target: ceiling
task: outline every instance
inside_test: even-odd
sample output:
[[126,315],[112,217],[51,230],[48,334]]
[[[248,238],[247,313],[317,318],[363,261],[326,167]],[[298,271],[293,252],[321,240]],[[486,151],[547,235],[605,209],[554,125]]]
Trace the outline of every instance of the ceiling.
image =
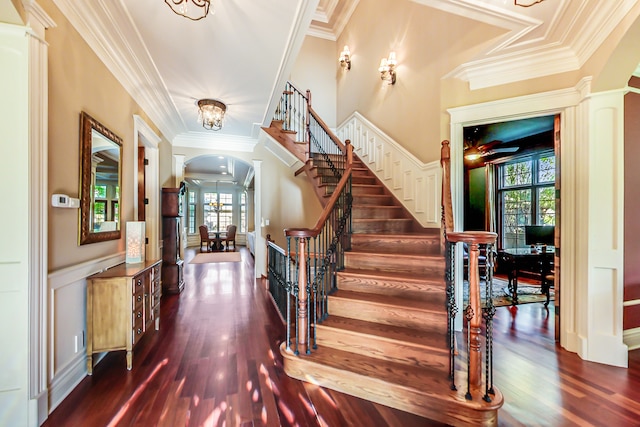
[[[198,21],[191,21],[173,13],[165,3],[157,0],[95,0],[89,1],[53,0],[91,47],[174,146],[227,150],[232,145],[236,151],[252,151],[261,127],[267,125],[306,34],[336,41],[360,0],[211,0],[214,13]],[[482,21],[504,29],[504,35],[479,56],[468,63],[456,65],[447,76],[464,80],[474,89],[577,69],[585,62],[638,0],[546,0],[529,7],[514,6],[513,0],[395,0],[414,3]],[[202,98],[219,99],[228,105],[224,128],[217,132],[206,130],[197,122],[197,100]],[[219,175],[223,171],[211,164],[212,174]],[[234,175],[234,181],[243,182],[245,177]],[[204,173],[202,165],[198,165],[198,173]]]

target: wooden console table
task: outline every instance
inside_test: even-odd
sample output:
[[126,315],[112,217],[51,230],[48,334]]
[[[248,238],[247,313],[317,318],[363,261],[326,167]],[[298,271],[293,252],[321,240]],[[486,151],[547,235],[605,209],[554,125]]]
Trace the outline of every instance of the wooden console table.
[[128,370],[132,369],[132,350],[144,333],[155,323],[155,330],[159,330],[159,315],[161,292],[161,259],[135,264],[121,264],[87,278],[87,374],[92,375],[94,353],[118,350],[126,350],[126,361]]

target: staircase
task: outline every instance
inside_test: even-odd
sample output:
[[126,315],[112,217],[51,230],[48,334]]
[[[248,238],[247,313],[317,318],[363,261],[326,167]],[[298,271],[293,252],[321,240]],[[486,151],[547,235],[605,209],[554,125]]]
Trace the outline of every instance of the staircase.
[[[344,253],[344,269],[337,273],[337,289],[328,296],[328,317],[317,325],[316,335],[317,347],[309,354],[297,356],[283,344],[281,348],[286,373],[290,376],[451,425],[497,425],[498,410],[502,404],[502,396],[497,390],[490,403],[483,401],[483,390],[470,389],[473,400],[466,400],[466,371],[456,373],[457,391],[452,391],[449,376],[449,345],[447,339],[447,322],[445,282],[445,261],[440,252],[440,229],[423,229],[359,159],[354,158],[352,173],[352,223],[351,250]],[[338,182],[326,161],[314,156],[297,173],[306,172],[324,207]],[[284,135],[276,122],[265,132]],[[295,146],[293,140],[284,146]]]

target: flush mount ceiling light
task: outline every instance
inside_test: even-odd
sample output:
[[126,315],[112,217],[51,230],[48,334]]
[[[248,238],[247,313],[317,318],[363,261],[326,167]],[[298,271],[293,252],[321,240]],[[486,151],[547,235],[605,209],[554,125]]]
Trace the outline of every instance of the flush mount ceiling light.
[[198,121],[202,124],[205,129],[217,131],[223,127],[223,123],[226,110],[226,105],[220,101],[212,99],[202,99],[197,102],[199,112]]
[[542,2],[544,0],[514,0],[514,4],[518,6],[525,7],[529,7],[534,5],[535,4]]
[[165,3],[170,6],[173,12],[188,19],[195,21],[199,20],[207,16],[210,10],[210,0],[165,0]]

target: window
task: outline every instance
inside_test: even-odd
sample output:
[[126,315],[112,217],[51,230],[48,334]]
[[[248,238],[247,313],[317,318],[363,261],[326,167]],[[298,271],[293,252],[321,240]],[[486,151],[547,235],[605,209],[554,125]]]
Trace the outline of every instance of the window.
[[228,193],[217,193],[204,193],[204,204],[203,208],[204,214],[204,222],[211,231],[225,231],[227,226],[233,223],[233,195]]
[[188,197],[187,195],[188,204],[187,211],[188,233],[192,234],[196,233],[196,193],[192,191],[188,191]]
[[246,192],[242,192],[240,196],[240,227],[239,232],[243,233],[247,232],[247,228],[246,207]]
[[103,199],[102,201],[96,200],[93,207],[94,211],[93,217],[94,221],[93,225],[94,229],[93,231],[99,231],[102,224],[106,219],[106,203]]
[[217,206],[217,201],[218,193],[213,193],[205,192],[203,195],[203,203],[204,223],[211,231],[217,230],[217,213],[214,206]]
[[555,225],[555,157],[552,153],[546,152],[512,162],[499,166],[498,191],[499,195],[502,245],[504,248],[523,247],[525,242],[524,231],[524,225]]
[[226,230],[227,226],[233,224],[233,195],[226,193],[220,193],[219,198],[222,205],[219,214],[220,231]]

